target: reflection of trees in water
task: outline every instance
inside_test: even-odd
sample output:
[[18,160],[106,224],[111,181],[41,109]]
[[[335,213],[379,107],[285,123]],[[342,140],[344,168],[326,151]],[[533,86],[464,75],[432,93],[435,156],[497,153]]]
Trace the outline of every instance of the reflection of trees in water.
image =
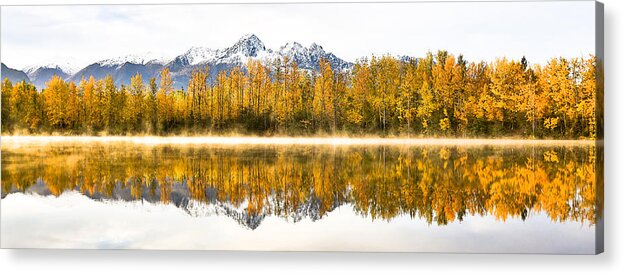
[[306,217],[316,221],[342,204],[351,204],[359,215],[386,220],[403,214],[424,219],[429,223],[443,225],[463,218],[468,215],[494,215],[499,221],[515,216],[526,220],[532,213],[544,211],[553,221],[579,221],[594,224],[601,213],[597,191],[595,147],[589,147],[384,147],[380,146],[358,147],[303,146],[291,147],[230,147],[158,146],[116,145],[65,146],[59,145],[3,150],[2,165],[3,193],[21,191],[58,195],[67,190],[77,190],[94,199],[133,200],[141,199],[152,202],[172,203],[195,216],[218,214],[230,216],[245,227],[256,228],[266,215],[276,215],[296,222]]

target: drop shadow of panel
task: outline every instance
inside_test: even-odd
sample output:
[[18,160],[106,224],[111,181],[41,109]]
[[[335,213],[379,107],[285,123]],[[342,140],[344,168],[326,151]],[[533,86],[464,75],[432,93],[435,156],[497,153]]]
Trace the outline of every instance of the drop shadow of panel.
[[604,74],[604,7],[603,3],[595,2],[595,38],[596,72],[596,103],[595,112],[597,137],[596,144],[596,160],[595,171],[596,181],[597,207],[595,211],[598,216],[596,216],[597,219],[595,231],[595,253],[598,254],[604,252],[604,162]]
[[532,268],[543,266],[575,265],[585,267],[589,265],[599,268],[614,262],[613,257],[605,254],[601,256],[584,256],[521,254],[463,254],[441,253],[400,253],[314,252],[258,252],[236,251],[175,251],[141,250],[63,250],[41,249],[14,249],[5,251],[10,253],[9,258],[16,264],[35,264],[58,263],[77,264],[92,267],[98,263],[106,264],[113,263],[117,265],[146,264],[153,266],[166,263],[173,263],[181,265],[202,264],[213,266],[220,264],[225,266],[243,262],[249,265],[275,266],[278,264],[283,267],[300,267],[304,265],[355,265],[359,267],[374,266],[385,266],[389,267],[402,266],[420,267],[425,265],[434,266],[444,265],[449,262],[464,267],[481,267],[485,264],[489,267],[506,267],[510,264],[515,264],[519,262],[523,265],[528,265]]

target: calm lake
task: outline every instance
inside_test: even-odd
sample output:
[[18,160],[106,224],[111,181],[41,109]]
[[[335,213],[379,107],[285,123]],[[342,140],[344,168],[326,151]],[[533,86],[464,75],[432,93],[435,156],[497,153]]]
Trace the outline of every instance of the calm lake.
[[453,141],[445,142],[344,142],[340,141],[286,142],[194,142],[190,141],[154,142],[125,139],[102,141],[96,138],[63,139],[46,142],[41,138],[26,141],[2,137],[2,158],[1,243],[3,248],[59,248],[269,250],[312,250],[484,252],[595,253],[595,227],[601,216],[595,145],[589,142],[533,142],[521,143]]

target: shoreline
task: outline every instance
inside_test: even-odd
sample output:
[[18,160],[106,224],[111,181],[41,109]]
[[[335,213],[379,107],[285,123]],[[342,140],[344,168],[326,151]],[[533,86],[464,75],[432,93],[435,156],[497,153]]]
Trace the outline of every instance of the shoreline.
[[478,138],[470,139],[448,138],[408,138],[400,137],[392,138],[370,137],[285,137],[221,136],[199,136],[177,137],[145,136],[26,136],[12,135],[10,136],[1,136],[0,142],[11,144],[40,143],[56,143],[79,142],[88,143],[92,142],[105,143],[121,142],[148,145],[330,145],[337,146],[360,145],[392,145],[415,146],[481,146],[485,145],[498,146],[523,146],[527,145],[538,146],[575,146],[602,145],[604,141],[590,140],[554,140],[532,139],[492,139]]

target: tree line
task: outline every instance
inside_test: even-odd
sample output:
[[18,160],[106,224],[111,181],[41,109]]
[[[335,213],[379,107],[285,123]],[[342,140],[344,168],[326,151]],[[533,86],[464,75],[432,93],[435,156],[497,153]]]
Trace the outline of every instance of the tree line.
[[390,56],[374,57],[358,60],[350,70],[336,72],[326,60],[319,60],[319,70],[311,71],[299,69],[294,61],[287,58],[264,64],[256,60],[249,60],[246,66],[220,71],[214,79],[210,78],[209,67],[193,70],[186,89],[174,89],[171,71],[165,68],[156,77],[146,80],[139,73],[133,76],[129,85],[116,85],[111,75],[102,79],[84,78],[77,83],[66,81],[55,75],[40,92],[28,82],[11,83],[7,78],[2,82],[2,133],[21,133],[38,134],[55,132],[65,134],[150,134],[161,135],[184,134],[216,134],[233,133],[271,135],[281,134],[288,135],[333,134],[348,135],[478,137],[571,138],[596,138],[596,114],[597,73],[595,57],[581,58],[553,58],[543,65],[529,64],[525,58],[518,60],[499,58],[492,62],[467,62],[461,54],[457,57],[443,50],[422,58],[403,60]]

